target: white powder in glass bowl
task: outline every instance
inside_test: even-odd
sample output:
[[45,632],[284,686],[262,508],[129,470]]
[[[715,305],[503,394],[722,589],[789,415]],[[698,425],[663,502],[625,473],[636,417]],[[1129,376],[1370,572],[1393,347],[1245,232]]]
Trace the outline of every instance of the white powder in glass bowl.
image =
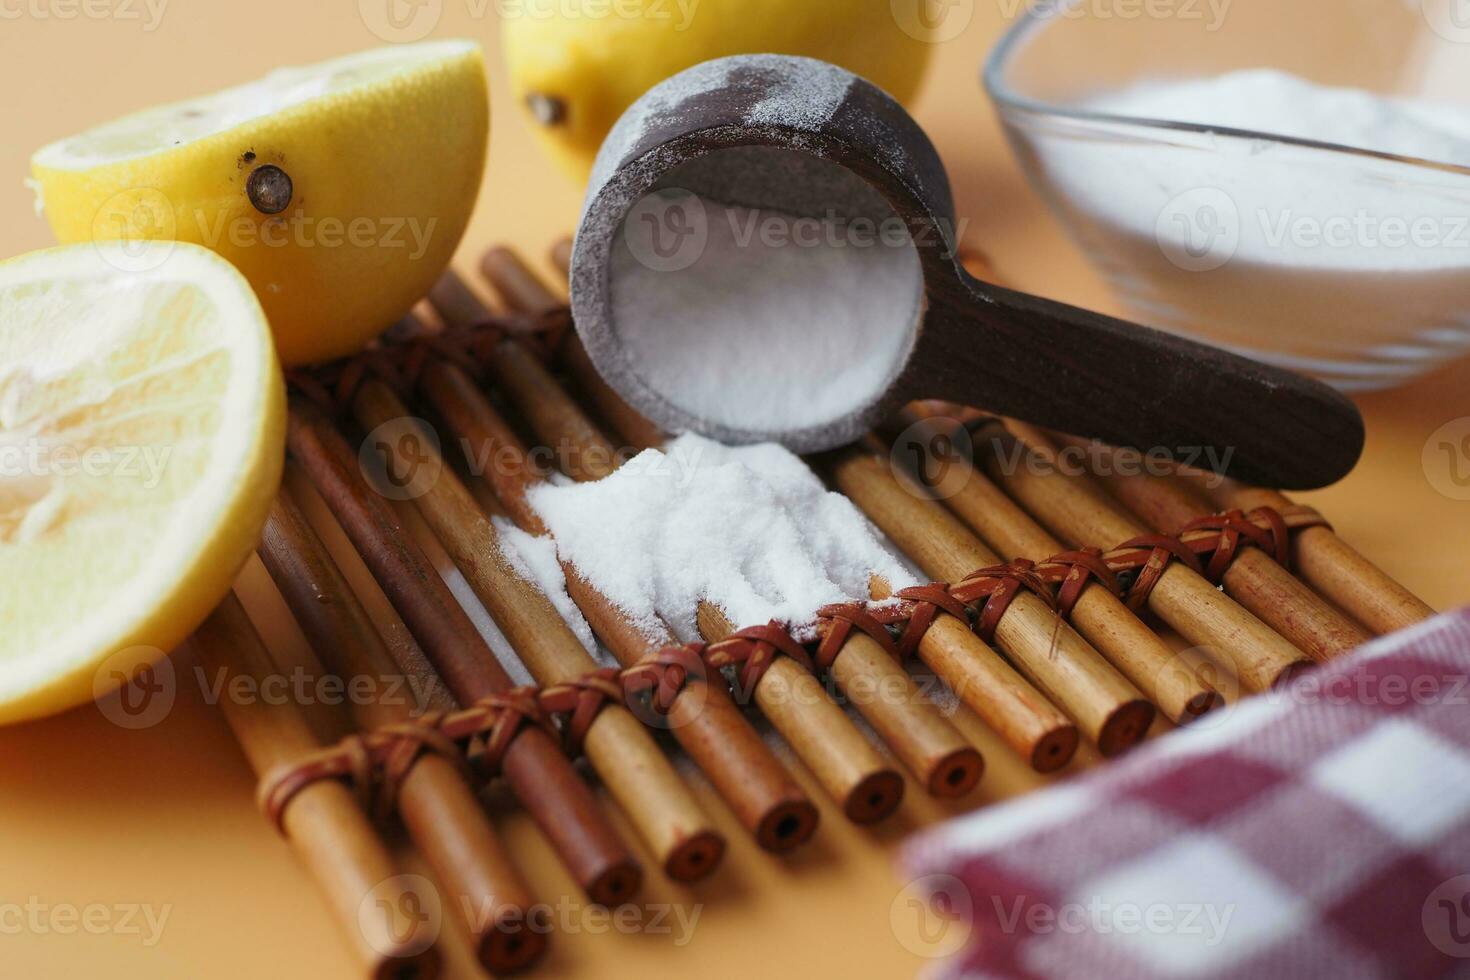
[[1039,166],[1048,192],[1088,251],[1141,320],[1325,378],[1345,390],[1363,390],[1407,380],[1470,348],[1470,175],[1415,163],[1231,133],[1158,128],[1154,121],[1178,122],[1309,140],[1470,168],[1470,109],[1325,86],[1274,70],[1249,70],[1214,77],[1152,80],[1089,98],[1080,108],[1135,119],[1138,123],[1067,119],[1034,125],[1022,116],[1007,117],[1013,132]]

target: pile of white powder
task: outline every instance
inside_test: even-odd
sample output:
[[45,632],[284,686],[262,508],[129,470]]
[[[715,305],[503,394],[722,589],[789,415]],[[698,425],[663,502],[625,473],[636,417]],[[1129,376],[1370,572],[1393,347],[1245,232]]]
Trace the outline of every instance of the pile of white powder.
[[[692,434],[671,441],[665,451],[647,450],[601,482],[567,486],[549,485],[533,490],[529,500],[546,523],[560,557],[631,618],[652,631],[660,618],[684,641],[697,640],[696,611],[702,599],[717,605],[738,628],[778,620],[798,629],[813,624],[818,609],[830,603],[868,600],[872,576],[880,576],[897,590],[918,580],[881,542],[875,529],[848,499],[827,489],[797,456],[774,444],[730,448]],[[556,603],[570,608],[560,570],[550,556],[550,542],[521,536],[511,538],[529,574]],[[573,623],[581,621],[574,609],[562,608]]]

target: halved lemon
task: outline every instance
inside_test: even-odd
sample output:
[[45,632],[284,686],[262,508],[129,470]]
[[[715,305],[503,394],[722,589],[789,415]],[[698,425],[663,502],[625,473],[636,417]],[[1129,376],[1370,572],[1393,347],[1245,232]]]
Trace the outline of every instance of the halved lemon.
[[263,312],[246,280],[224,260],[199,246],[170,242],[70,246],[35,252],[0,264],[0,622],[0,724],[44,716],[94,699],[183,641],[222,598],[256,544],[283,466],[285,399],[283,380]]
[[372,50],[307,67],[279,69],[258,81],[201,98],[142,111],[48,146],[35,153],[31,167],[44,212],[60,242],[174,239],[202,244],[224,256],[246,274],[267,313],[286,364],[317,362],[352,353],[401,317],[443,273],[469,221],[483,174],[490,119],[482,49],[471,41],[437,41]]

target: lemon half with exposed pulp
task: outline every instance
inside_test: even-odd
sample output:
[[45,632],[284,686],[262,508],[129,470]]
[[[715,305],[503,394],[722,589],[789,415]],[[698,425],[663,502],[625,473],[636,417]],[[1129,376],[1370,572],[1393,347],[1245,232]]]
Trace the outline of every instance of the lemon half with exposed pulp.
[[34,155],[31,166],[45,213],[59,241],[174,239],[202,244],[229,259],[250,281],[268,315],[286,364],[317,362],[352,353],[403,315],[443,273],[467,225],[485,165],[489,113],[482,50],[471,41],[437,41],[372,50],[309,67],[281,69],[256,82],[201,98],[146,110],[45,147]]
[[90,701],[181,642],[223,597],[254,547],[280,479],[284,450],[285,387],[263,312],[246,280],[223,259],[200,247],[169,241],[69,246],[36,252],[0,264],[0,625],[0,724],[39,717]]

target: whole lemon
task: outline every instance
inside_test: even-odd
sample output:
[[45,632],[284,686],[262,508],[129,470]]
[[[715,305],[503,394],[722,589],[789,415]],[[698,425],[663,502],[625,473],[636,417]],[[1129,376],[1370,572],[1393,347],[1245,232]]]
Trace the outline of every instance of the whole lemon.
[[229,260],[248,278],[267,314],[281,358],[288,365],[327,360],[352,353],[404,315],[441,275],[463,234],[479,190],[487,148],[489,111],[482,50],[474,42],[448,40],[375,49],[307,67],[279,69],[255,82],[184,102],[145,110],[43,148],[32,159],[32,173],[53,231],[62,243],[171,239],[203,245]]
[[911,99],[920,85],[933,46],[904,31],[888,0],[501,0],[503,46],[516,98],[532,116],[534,129],[550,154],[575,178],[585,181],[604,137],[625,110],[653,85],[687,68],[723,56],[766,53],[808,56],[832,62],[873,82],[903,103]]

